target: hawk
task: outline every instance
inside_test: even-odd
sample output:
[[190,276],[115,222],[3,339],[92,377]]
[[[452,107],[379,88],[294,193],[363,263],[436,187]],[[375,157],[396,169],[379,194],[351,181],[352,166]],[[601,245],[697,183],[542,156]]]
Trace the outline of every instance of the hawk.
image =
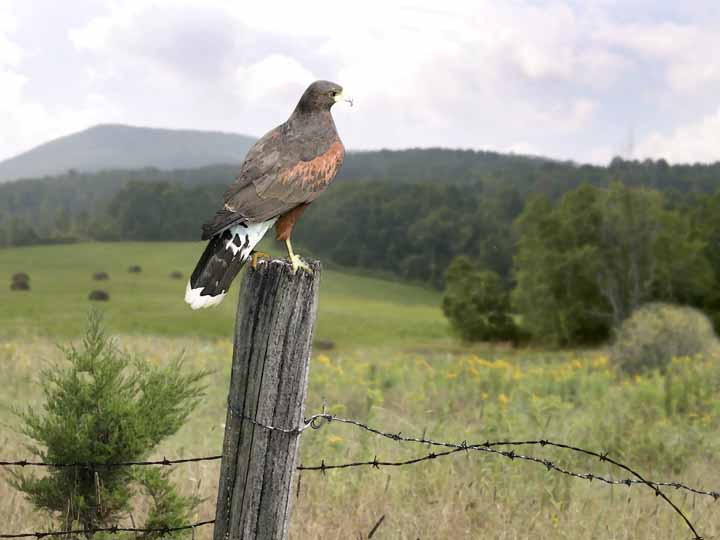
[[310,269],[293,250],[290,238],[294,225],[305,210],[327,187],[335,177],[344,160],[345,150],[339,137],[330,111],[332,106],[339,101],[353,101],[344,98],[342,87],[329,81],[316,81],[306,89],[288,120],[263,136],[249,151],[234,182],[225,193],[223,206],[209,222],[203,226],[203,239],[209,241],[192,274],[186,288],[185,301],[194,309],[205,308],[217,305],[223,300],[233,280],[250,257],[255,262],[254,247],[274,225],[277,240],[285,242],[294,274],[299,268]]

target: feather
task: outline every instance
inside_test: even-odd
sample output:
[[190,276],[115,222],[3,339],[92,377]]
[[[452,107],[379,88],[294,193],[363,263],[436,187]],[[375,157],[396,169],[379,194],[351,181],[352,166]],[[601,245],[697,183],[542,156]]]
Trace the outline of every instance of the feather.
[[253,250],[257,244],[274,224],[277,218],[258,223],[241,223],[228,228],[211,238],[203,254],[197,264],[186,287],[185,300],[193,309],[207,308],[217,305],[223,300],[233,280],[250,257]]

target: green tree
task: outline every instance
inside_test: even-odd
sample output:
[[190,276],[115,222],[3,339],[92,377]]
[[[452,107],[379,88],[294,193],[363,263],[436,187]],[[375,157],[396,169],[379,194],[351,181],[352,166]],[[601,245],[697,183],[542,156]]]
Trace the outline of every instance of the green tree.
[[[100,315],[92,313],[81,348],[64,347],[65,365],[56,365],[43,372],[40,381],[45,398],[43,407],[16,412],[22,421],[20,430],[33,442],[28,447],[33,455],[46,462],[65,463],[79,462],[105,464],[147,459],[159,443],[178,431],[199,403],[204,390],[202,382],[207,373],[202,371],[186,372],[179,357],[165,367],[154,367],[121,350],[104,335]],[[64,527],[79,526],[86,530],[115,524],[116,520],[132,508],[132,497],[144,494],[149,500],[145,524],[149,527],[171,527],[185,524],[199,501],[193,497],[185,497],[178,494],[166,471],[129,467],[100,467],[94,468],[49,468],[48,473],[40,476],[20,471],[14,474],[10,482],[24,493],[36,508],[47,513]]]
[[598,252],[598,223],[597,190],[589,186],[584,186],[565,196],[555,208],[547,198],[539,197],[530,201],[516,223],[518,246],[514,262],[516,285],[512,295],[513,305],[522,318],[523,327],[538,340],[558,345],[601,340],[609,336],[609,324],[604,311],[605,303],[598,290],[596,282],[600,260]]
[[[418,256],[405,258],[406,266],[404,270],[404,275],[412,279],[420,279],[428,281],[440,289],[448,263],[456,253],[460,252],[462,248],[470,239],[472,232],[470,227],[462,220],[464,216],[445,206],[426,214],[409,227],[409,240],[416,248]],[[421,268],[424,272],[417,272]]]
[[617,327],[641,305],[652,300],[660,300],[673,303],[694,304],[707,293],[711,286],[711,269],[704,254],[705,242],[693,236],[687,216],[665,209],[662,193],[645,188],[634,189],[615,182],[602,195],[601,200],[600,250],[602,258],[597,279],[600,291],[609,304],[613,326]]
[[539,199],[529,202],[516,223],[519,240],[514,265],[517,286],[513,293],[514,305],[523,318],[523,324],[537,339],[562,345],[596,341],[607,338],[612,327],[617,327],[640,305],[655,300],[678,303],[695,303],[706,294],[712,284],[710,267],[703,251],[705,243],[694,237],[688,217],[679,212],[666,209],[660,192],[644,188],[631,188],[617,182],[605,190],[585,185],[569,192],[554,206],[547,200]]
[[708,294],[704,295],[700,302],[696,302],[694,305],[701,307],[709,314],[714,323],[716,332],[720,333],[720,191],[713,196],[703,196],[693,203],[689,210],[691,216],[693,231],[697,239],[704,243],[703,252],[710,265],[712,274],[712,285]]
[[446,287],[443,299],[443,311],[453,327],[464,341],[502,341],[514,339],[516,335],[515,326],[509,311],[510,305],[508,292],[504,289],[501,279],[495,272],[478,270],[467,257],[461,256],[455,258],[448,269],[446,277]]

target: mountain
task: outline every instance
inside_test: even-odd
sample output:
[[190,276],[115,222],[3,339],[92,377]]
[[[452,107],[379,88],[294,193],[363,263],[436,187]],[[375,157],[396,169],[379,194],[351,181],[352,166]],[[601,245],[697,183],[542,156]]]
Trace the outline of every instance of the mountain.
[[149,167],[168,170],[172,169],[195,168],[221,163],[237,164],[241,162],[251,145],[255,142],[255,138],[238,134],[192,130],[176,130],[117,125],[99,125],[83,131],[50,141],[12,158],[0,162],[0,182],[22,178],[38,177],[61,174],[71,170],[82,172],[92,172],[111,169],[139,169]]

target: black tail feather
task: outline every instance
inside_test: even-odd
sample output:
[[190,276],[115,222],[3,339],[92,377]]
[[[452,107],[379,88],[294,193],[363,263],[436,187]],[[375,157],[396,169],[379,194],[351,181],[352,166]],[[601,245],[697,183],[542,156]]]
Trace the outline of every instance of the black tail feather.
[[225,294],[233,281],[249,257],[250,252],[247,238],[241,239],[239,235],[234,236],[227,230],[222,233],[212,237],[206,247],[190,277],[186,301],[194,307],[192,299],[197,299],[197,289],[202,289],[198,292],[200,297],[215,297]]

